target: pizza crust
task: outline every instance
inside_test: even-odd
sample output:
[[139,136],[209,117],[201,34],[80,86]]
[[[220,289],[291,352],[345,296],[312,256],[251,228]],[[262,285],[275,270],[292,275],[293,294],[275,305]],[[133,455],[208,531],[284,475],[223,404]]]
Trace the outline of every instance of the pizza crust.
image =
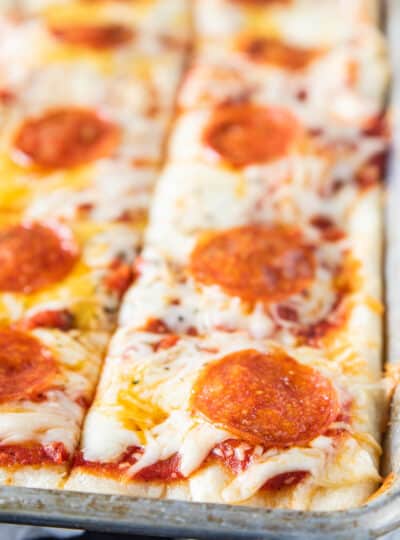
[[62,489],[65,480],[68,474],[68,466],[60,466],[42,465],[37,467],[19,466],[16,468],[12,469],[0,467],[0,484],[7,486],[15,486],[31,488],[52,489]]
[[[217,497],[222,485],[226,482],[229,475],[223,467],[216,465],[211,465],[206,467],[187,481],[181,481],[169,485],[134,481],[127,483],[122,483],[112,479],[83,470],[73,470],[65,485],[65,489],[82,492],[112,494],[169,500],[218,504],[228,504],[224,500]],[[333,511],[349,509],[362,505],[375,490],[380,483],[376,480],[371,480],[346,486],[314,489],[307,481],[294,488],[283,489],[278,492],[260,492],[256,495],[238,504],[259,508],[274,508],[296,510],[319,511]]]

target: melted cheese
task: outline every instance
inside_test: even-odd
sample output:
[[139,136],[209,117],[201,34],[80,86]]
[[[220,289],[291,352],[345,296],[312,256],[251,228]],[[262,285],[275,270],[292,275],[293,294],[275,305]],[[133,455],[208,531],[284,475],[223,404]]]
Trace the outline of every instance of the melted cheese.
[[[135,224],[139,229],[144,225],[150,201],[151,192],[157,175],[156,170],[147,168],[136,169],[127,164],[115,162],[111,160],[101,160],[92,167],[83,177],[80,183],[73,182],[74,178],[71,174],[56,173],[44,178],[32,185],[32,180],[23,185],[31,190],[31,201],[27,204],[26,214],[28,218],[37,219],[43,219],[45,216],[70,220],[78,218],[82,215],[81,208],[88,208],[84,213],[85,218],[98,222],[110,222],[115,221],[125,216],[132,216],[130,222]],[[4,199],[0,193],[0,200]],[[14,197],[21,198],[18,194]]]
[[139,439],[135,433],[124,428],[116,418],[109,414],[104,413],[100,410],[92,409],[89,413],[85,421],[85,428],[83,432],[81,447],[86,459],[94,461],[112,461],[120,456],[128,446],[139,446]]
[[203,39],[220,39],[246,29],[246,30],[276,36],[304,46],[310,45],[317,46],[337,43],[351,35],[352,29],[357,23],[374,22],[374,14],[364,0],[349,0],[345,1],[327,0],[316,4],[313,0],[295,0],[289,5],[276,3],[270,6],[250,7],[237,5],[227,0],[197,0],[195,4],[195,17],[198,33]]
[[[200,106],[208,100],[226,97],[239,92],[243,95],[262,99],[266,102],[286,104],[295,110],[314,111],[314,114],[325,116],[331,122],[355,122],[361,125],[370,116],[379,112],[383,104],[389,71],[382,37],[373,27],[358,27],[352,39],[336,47],[327,49],[303,70],[296,70],[255,62],[236,50],[236,41],[228,41],[222,48],[212,42],[202,45],[193,68],[189,73],[180,98],[184,106]],[[353,65],[353,75],[349,72]]]
[[79,429],[83,414],[81,407],[66,399],[60,392],[57,396],[53,396],[53,400],[45,403],[29,406],[26,411],[10,412],[2,412],[0,408],[0,445],[19,444],[26,442],[33,441],[44,444],[52,442],[62,442],[69,452],[73,452],[79,436]]

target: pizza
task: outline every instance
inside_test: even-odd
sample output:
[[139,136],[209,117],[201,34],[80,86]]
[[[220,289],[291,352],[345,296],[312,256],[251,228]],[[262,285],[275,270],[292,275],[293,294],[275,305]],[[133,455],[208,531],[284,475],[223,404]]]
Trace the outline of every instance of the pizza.
[[367,0],[312,2],[305,0],[39,0],[2,4],[0,20],[0,328],[0,483],[188,501],[308,510],[339,510],[363,504],[380,484],[381,429],[387,402],[381,371],[383,302],[381,268],[383,183],[391,132],[384,110],[388,71],[384,41],[377,28],[377,3]]
[[[267,47],[280,63],[244,57],[235,47],[245,36],[238,28],[228,36],[210,36],[197,19],[196,54],[178,97],[179,110],[170,140],[166,165],[157,186],[143,253],[134,266],[139,278],[124,298],[117,332],[111,346],[94,403],[85,423],[81,445],[67,487],[74,489],[197,501],[305,509],[332,510],[359,504],[374,490],[380,446],[380,418],[385,402],[380,381],[382,307],[380,269],[382,183],[389,136],[382,112],[386,73],[380,39],[359,10],[358,41],[351,42],[350,34],[335,36],[320,55],[297,44],[286,44],[281,36]],[[314,370],[305,379],[323,375],[341,395],[340,429],[319,426],[325,414],[319,406],[309,405],[316,415],[309,423],[318,430],[307,439],[272,440],[270,453],[255,433],[270,429],[275,437],[284,436],[285,426],[293,434],[293,418],[286,420],[284,415],[297,410],[302,420],[307,419],[307,400],[318,399],[319,382],[307,390],[299,405],[289,404],[294,393],[292,375],[306,365]],[[290,13],[304,7],[304,3],[289,2],[284,7],[238,2],[221,2],[222,14],[209,24],[229,23],[229,8],[238,15]],[[314,90],[313,77],[335,65],[334,75]],[[290,394],[274,398],[286,412],[261,397],[265,391],[270,400],[280,384]],[[366,414],[368,428],[357,423],[357,398]],[[303,465],[317,447],[322,466]],[[378,73],[372,90],[364,86],[364,73]],[[343,435],[347,421],[363,450]],[[347,81],[349,59],[355,62],[356,79]],[[195,15],[210,12],[212,6],[197,2]],[[104,421],[104,432],[114,431],[113,439],[100,435]],[[254,26],[256,39],[267,29]],[[327,404],[332,396],[325,386],[323,393]],[[246,25],[246,33],[251,35],[254,27]]]
[[379,393],[361,363],[354,370],[347,362],[346,355],[327,358],[322,353],[310,348],[287,348],[265,340],[255,341],[240,333],[213,332],[206,337],[186,336],[151,329],[141,332],[128,327],[118,331],[113,340],[94,403],[86,419],[80,451],[76,456],[72,473],[66,485],[68,489],[235,504],[310,509],[338,509],[358,504],[379,478],[377,463],[379,447],[376,441]]
[[80,436],[80,428],[85,413],[92,399],[94,389],[107,339],[107,333],[45,328],[22,329],[2,325],[0,329],[1,356],[0,369],[0,439],[0,484],[47,488],[59,488],[66,479],[72,457]]

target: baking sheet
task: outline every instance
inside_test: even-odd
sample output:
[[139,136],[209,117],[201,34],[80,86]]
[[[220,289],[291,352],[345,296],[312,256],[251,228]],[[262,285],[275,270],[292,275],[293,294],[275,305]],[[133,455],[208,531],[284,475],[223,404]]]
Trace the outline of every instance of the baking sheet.
[[190,537],[233,540],[237,539],[280,540],[306,539],[359,540],[386,538],[389,533],[400,527],[400,486],[396,486],[394,490],[385,494],[368,506],[344,512],[321,513],[257,509],[219,505],[136,499],[118,496],[98,495],[16,488],[0,488],[0,516],[2,521],[16,523],[26,523],[128,534],[146,534],[154,536]]
[[[224,539],[291,540],[295,539],[354,540],[380,539],[389,540],[400,539],[400,484],[398,480],[384,495],[366,506],[348,511],[324,513],[260,509],[232,506],[138,499],[118,496],[87,494],[69,492],[7,487],[0,487],[0,522],[83,529],[114,533],[197,538]],[[392,65],[398,68],[394,74],[391,100],[394,129],[394,142],[389,174],[386,221],[386,293],[388,309],[386,330],[387,338],[387,358],[389,362],[400,365],[400,229],[398,217],[400,210],[400,0],[387,0],[388,34]],[[383,466],[384,470],[398,472],[400,468],[400,386],[394,394]]]

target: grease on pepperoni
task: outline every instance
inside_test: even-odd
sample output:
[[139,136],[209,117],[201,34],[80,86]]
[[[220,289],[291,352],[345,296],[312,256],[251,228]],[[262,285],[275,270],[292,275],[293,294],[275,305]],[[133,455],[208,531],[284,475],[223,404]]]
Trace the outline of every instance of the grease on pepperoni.
[[38,339],[26,333],[13,329],[5,328],[0,330],[0,403],[23,400],[35,400],[52,386],[58,371],[56,362],[51,353]]
[[265,107],[248,103],[241,103],[221,106],[215,109],[208,124],[203,133],[203,143],[219,156],[233,167],[244,167],[254,164],[267,163],[282,158],[290,152],[299,141],[302,134],[300,123],[292,113],[280,107]]
[[93,110],[76,107],[53,109],[38,117],[27,119],[22,125],[16,135],[14,142],[15,150],[21,154],[27,164],[53,169],[72,167],[86,164],[98,159],[110,156],[115,150],[120,140],[120,130],[116,125],[102,118]]
[[0,291],[30,294],[61,281],[70,273],[78,258],[78,248],[70,234],[69,230],[64,227],[55,228],[39,223],[27,223],[16,225],[0,230]]
[[61,25],[54,25],[49,29],[57,39],[72,45],[87,47],[100,50],[119,47],[127,44],[133,40],[134,33],[132,29],[122,24],[114,23],[107,24]]
[[258,63],[263,63],[282,68],[294,71],[304,70],[321,55],[321,51],[317,49],[300,48],[285,43],[273,38],[248,36],[243,36],[237,41],[236,48],[250,59]]
[[228,431],[242,440],[252,444],[259,444],[266,448],[281,448],[296,445],[304,445],[325,432],[338,415],[339,407],[336,392],[329,380],[311,368],[300,364],[289,356],[277,351],[265,354],[252,350],[243,350],[229,355],[207,365],[203,370],[194,386],[191,404],[194,412],[201,415],[217,426]]
[[189,270],[196,280],[205,285],[218,285],[227,293],[250,302],[261,301],[265,303],[277,302],[302,291],[312,282],[315,274],[316,263],[313,248],[303,242],[300,231],[295,228],[259,225],[250,225],[205,235],[196,245],[191,255]]

